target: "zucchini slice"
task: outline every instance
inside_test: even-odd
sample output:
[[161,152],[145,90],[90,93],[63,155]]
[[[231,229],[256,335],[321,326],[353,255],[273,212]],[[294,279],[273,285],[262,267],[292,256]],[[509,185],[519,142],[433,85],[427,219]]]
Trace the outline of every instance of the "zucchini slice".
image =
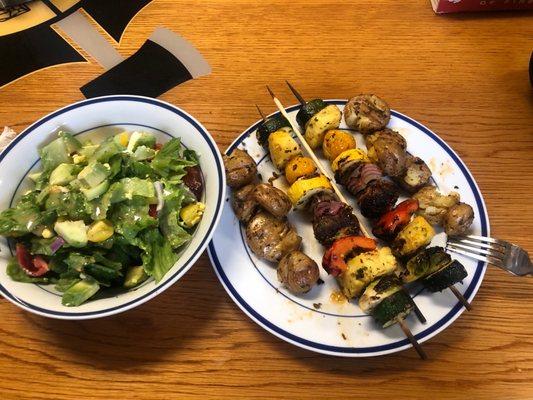
[[461,281],[468,276],[467,272],[462,264],[455,260],[452,261],[452,262],[437,271],[432,273],[425,279],[423,281],[424,286],[431,292],[441,291],[456,283]]
[[286,118],[281,115],[277,115],[269,118],[258,127],[256,134],[257,139],[260,145],[264,147],[268,147],[268,139],[271,134],[285,127],[290,127],[290,123],[288,122]]
[[359,306],[366,314],[371,314],[374,308],[380,304],[384,299],[394,294],[402,289],[401,282],[395,275],[388,275],[375,280],[368,285],[359,299]]
[[401,277],[404,282],[411,282],[423,278],[449,264],[452,260],[450,255],[444,251],[443,247],[434,247],[426,248],[419,252],[406,263],[406,270],[402,272]]
[[386,328],[403,319],[408,315],[413,308],[412,302],[408,294],[403,291],[399,291],[382,300],[374,309],[372,314],[375,320],[382,328]]
[[304,104],[297,114],[296,119],[299,125],[304,129],[308,121],[317,113],[326,107],[328,105],[321,99],[314,99]]

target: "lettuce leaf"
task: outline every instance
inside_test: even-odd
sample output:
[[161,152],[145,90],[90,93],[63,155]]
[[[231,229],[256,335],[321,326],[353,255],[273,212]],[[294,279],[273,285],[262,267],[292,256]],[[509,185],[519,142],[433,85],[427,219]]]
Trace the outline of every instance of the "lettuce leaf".
[[121,203],[115,207],[111,215],[110,219],[114,226],[116,232],[122,235],[126,240],[130,241],[137,236],[138,233],[145,229],[158,226],[158,221],[149,215],[149,206],[147,201],[142,198],[134,198],[133,200]]
[[186,174],[185,167],[197,165],[196,161],[185,159],[182,153],[182,149],[180,139],[176,138],[173,138],[162,147],[153,159],[150,166],[162,177],[177,176],[180,178]]
[[143,232],[135,242],[144,252],[141,257],[143,261],[143,267],[145,271],[149,276],[153,276],[156,282],[160,281],[166,273],[170,270],[179,257],[174,252],[169,242],[160,234],[159,230],[154,228]]
[[51,278],[45,277],[32,277],[26,274],[26,273],[20,266],[16,258],[14,257],[9,260],[6,270],[7,275],[13,280],[18,282],[27,283],[49,283]]

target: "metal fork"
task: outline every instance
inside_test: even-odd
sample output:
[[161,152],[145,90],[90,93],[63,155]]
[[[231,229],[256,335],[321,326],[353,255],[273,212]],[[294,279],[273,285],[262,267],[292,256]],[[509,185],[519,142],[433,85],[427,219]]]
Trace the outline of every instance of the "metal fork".
[[470,235],[462,237],[449,237],[446,247],[449,251],[489,263],[506,271],[514,275],[520,276],[533,275],[533,265],[527,252],[522,248],[514,244],[501,240],[488,237]]

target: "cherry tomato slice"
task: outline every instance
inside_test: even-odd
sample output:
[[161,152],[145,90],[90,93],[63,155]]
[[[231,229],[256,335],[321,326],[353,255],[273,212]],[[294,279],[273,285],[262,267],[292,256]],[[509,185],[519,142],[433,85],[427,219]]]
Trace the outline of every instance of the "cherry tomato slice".
[[49,266],[47,262],[40,256],[35,256],[33,260],[33,265],[35,270],[30,275],[37,277],[43,275],[49,271]]
[[22,243],[16,243],[16,254],[17,260],[22,269],[30,276],[36,277],[44,275],[49,269],[48,263],[40,256],[33,257]]
[[157,206],[156,204],[150,204],[149,207],[149,216],[153,218],[157,218],[158,217]]

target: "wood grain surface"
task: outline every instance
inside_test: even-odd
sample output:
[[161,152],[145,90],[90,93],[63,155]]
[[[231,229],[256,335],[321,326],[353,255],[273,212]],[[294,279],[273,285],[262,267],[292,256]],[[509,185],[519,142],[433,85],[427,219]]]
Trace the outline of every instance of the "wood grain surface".
[[[285,104],[295,103],[283,81],[289,78],[307,97],[346,98],[362,92],[374,92],[387,99],[394,108],[422,122],[439,134],[458,152],[476,178],[488,207],[493,236],[519,243],[533,254],[533,210],[533,94],[526,71],[533,46],[533,14],[508,13],[438,16],[432,12],[429,0],[403,1],[369,0],[348,1],[318,0],[206,0],[202,1],[156,0],[137,16],[124,35],[118,51],[125,56],[132,54],[158,26],[165,26],[189,39],[206,57],[214,69],[210,76],[185,83],[160,97],[189,111],[210,130],[222,150],[257,118],[254,102],[268,112],[275,110],[264,85],[269,84]],[[294,347],[270,335],[244,315],[224,292],[205,254],[179,283],[145,305],[126,313],[99,320],[72,322],[47,319],[24,312],[4,300],[0,301],[0,399],[115,399],[242,398],[487,399],[533,399],[533,280],[516,278],[490,267],[470,312],[462,315],[455,323],[424,346],[431,359],[422,363],[413,350],[379,358],[347,359],[324,356]],[[82,98],[79,87],[103,72],[95,62],[60,66],[36,73],[0,90],[0,122],[19,131],[43,115]]]

